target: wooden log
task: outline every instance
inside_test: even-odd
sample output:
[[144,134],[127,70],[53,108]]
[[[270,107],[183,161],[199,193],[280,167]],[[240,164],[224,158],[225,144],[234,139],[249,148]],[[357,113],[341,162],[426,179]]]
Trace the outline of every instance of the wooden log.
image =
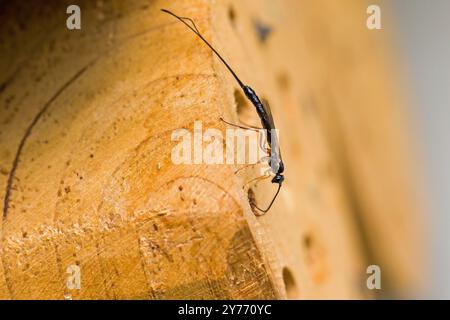
[[[381,60],[383,41],[365,28],[365,6],[359,1],[334,2],[324,1],[112,1],[78,1],[82,13],[81,30],[68,30],[65,25],[67,2],[2,3],[0,82],[0,192],[3,196],[1,226],[0,299],[205,299],[361,298],[373,296],[365,287],[367,264],[382,264],[392,287],[400,292],[410,292],[409,280],[419,278],[418,242],[413,194],[407,187],[409,150],[405,148],[403,118],[389,83],[392,71]],[[171,138],[172,132],[183,127],[193,132],[195,121],[201,121],[204,130],[217,127],[224,135],[226,127],[219,119],[256,123],[256,114],[244,100],[233,78],[211,51],[181,24],[158,9],[165,8],[194,19],[198,27],[231,64],[242,79],[270,101],[278,128],[286,167],[286,181],[274,207],[266,216],[256,217],[250,207],[245,183],[259,174],[253,169],[234,174],[239,165],[174,164],[170,155],[176,143]],[[81,289],[67,287],[67,269],[74,265],[81,268]],[[274,189],[268,182],[255,190],[269,201]],[[361,230],[371,229],[368,243],[362,241]],[[368,249],[376,253],[374,261],[367,258]],[[268,27],[271,31],[266,37],[260,32]],[[367,69],[374,73],[365,78]]]

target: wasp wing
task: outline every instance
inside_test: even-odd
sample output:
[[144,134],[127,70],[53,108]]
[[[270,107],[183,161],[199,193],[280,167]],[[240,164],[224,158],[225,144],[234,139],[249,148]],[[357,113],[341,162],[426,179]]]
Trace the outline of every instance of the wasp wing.
[[275,126],[270,106],[267,100],[266,99],[262,99],[262,101],[263,107],[267,117],[268,123],[269,121],[270,127],[271,129],[275,129]]

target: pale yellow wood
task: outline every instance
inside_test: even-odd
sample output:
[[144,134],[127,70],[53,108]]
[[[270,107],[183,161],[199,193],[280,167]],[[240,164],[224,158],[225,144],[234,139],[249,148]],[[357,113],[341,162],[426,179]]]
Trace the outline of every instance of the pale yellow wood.
[[[1,223],[0,299],[112,299],[219,298],[223,299],[336,298],[360,298],[373,296],[365,287],[367,264],[382,264],[393,286],[405,291],[407,280],[417,276],[408,265],[419,261],[412,253],[419,238],[411,229],[416,221],[413,194],[404,188],[408,183],[408,149],[403,149],[403,116],[398,112],[400,103],[388,82],[392,72],[373,48],[384,48],[383,39],[370,35],[364,27],[365,7],[360,1],[201,1],[82,1],[82,31],[70,31],[65,28],[65,9],[68,4],[41,1],[39,5],[8,3],[2,12],[0,79],[0,194],[5,195],[8,177],[21,140],[25,141],[14,176],[9,207]],[[279,129],[287,180],[273,208],[265,217],[254,217],[242,186],[258,173],[251,169],[235,176],[236,165],[174,165],[171,160],[171,131],[182,127],[192,130],[195,120],[201,120],[204,126],[226,130],[219,117],[238,122],[236,83],[217,58],[197,38],[173,18],[158,11],[162,7],[194,19],[199,29],[221,51],[243,80],[269,100]],[[66,268],[74,263],[81,267],[81,290],[68,290]],[[370,229],[369,246],[379,260],[369,262],[357,219]],[[265,44],[259,40],[253,26],[256,19],[274,28]],[[257,115],[245,104],[239,110],[241,120],[255,123]],[[269,201],[274,189],[268,182],[258,190]],[[370,135],[372,144],[357,141],[366,134]],[[45,112],[31,125],[43,107]],[[349,175],[354,183],[353,190],[348,184]],[[365,69],[375,73],[365,78]]]

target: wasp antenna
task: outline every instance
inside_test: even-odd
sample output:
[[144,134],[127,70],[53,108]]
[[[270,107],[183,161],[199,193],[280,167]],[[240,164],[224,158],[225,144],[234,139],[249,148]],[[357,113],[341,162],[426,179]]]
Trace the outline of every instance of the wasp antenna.
[[[241,88],[244,88],[244,84],[242,82],[229,65],[224,59],[216,50],[201,34],[198,30],[193,20],[189,18],[185,17],[181,17],[170,11],[166,9],[161,9],[161,11],[171,15],[176,18],[184,24],[192,31],[211,49],[227,68],[231,73],[238,83]],[[190,21],[193,25],[193,27],[188,24],[185,20],[186,20]]]

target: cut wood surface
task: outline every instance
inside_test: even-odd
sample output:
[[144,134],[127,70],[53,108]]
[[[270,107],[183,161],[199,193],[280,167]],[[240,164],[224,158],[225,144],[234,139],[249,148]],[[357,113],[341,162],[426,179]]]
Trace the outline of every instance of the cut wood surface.
[[[365,25],[367,4],[360,0],[330,1],[203,1],[76,1],[82,10],[81,30],[66,29],[66,1],[1,2],[0,53],[0,187],[2,216],[0,228],[0,299],[255,299],[370,298],[377,295],[366,288],[366,266],[374,264],[381,266],[384,293],[410,294],[418,289],[422,276],[420,221],[417,198],[413,187],[417,182],[409,141],[406,115],[386,42],[386,31],[369,31]],[[193,19],[206,38],[214,44],[244,81],[270,102],[279,133],[287,177],[273,210],[257,218],[250,207],[245,183],[260,173],[252,169],[234,173],[241,165],[173,164],[171,132],[182,127],[192,131],[196,120],[205,128],[227,129],[220,116],[232,122],[257,123],[256,113],[243,98],[233,78],[216,57],[193,33],[159,8],[166,8]],[[81,267],[81,289],[69,289],[66,283],[70,265]],[[268,182],[255,189],[269,202],[275,187]],[[264,39],[255,26],[269,27],[271,31]]]

